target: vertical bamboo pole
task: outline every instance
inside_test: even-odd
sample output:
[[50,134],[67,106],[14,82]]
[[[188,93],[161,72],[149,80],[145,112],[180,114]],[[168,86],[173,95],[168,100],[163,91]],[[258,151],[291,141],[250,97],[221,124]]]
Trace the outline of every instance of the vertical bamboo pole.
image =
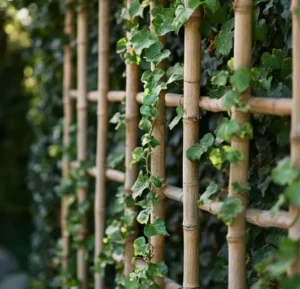
[[[156,147],[152,150],[151,163],[151,175],[165,178],[165,153],[166,131],[165,104],[165,89],[160,93],[157,107],[158,109],[158,113],[153,122],[153,136],[159,141],[160,145]],[[158,263],[164,261],[164,256],[165,236],[161,235],[151,237],[150,243],[151,243],[153,250],[153,257],[151,261],[154,263]],[[158,195],[158,202],[155,204],[153,213],[151,215],[151,222],[153,222],[155,217],[157,217],[162,220],[166,219],[165,218],[165,197],[162,189],[157,189],[156,191]],[[165,61],[161,61],[157,66],[151,63],[151,69],[153,70],[157,67],[165,70]],[[154,281],[161,287],[159,288],[164,288],[164,278],[158,278]],[[158,38],[164,47],[165,45],[166,39],[165,35]],[[160,0],[159,5],[163,6],[167,5],[165,0]],[[151,2],[150,12],[156,6],[155,2]],[[150,28],[154,34],[154,28],[151,22]],[[152,23],[152,16],[151,21]]]
[[[299,20],[296,13],[300,8],[299,0],[292,0],[292,4],[291,8],[292,14],[292,28],[293,36],[292,34],[293,48],[293,89],[292,87],[293,93],[292,117],[291,128],[291,160],[294,167],[300,170],[300,80],[300,27]],[[297,216],[296,220],[290,228],[289,231],[289,237],[299,242],[300,238],[300,208],[291,206],[290,211]],[[296,260],[289,270],[289,275],[300,274],[300,256],[298,255]]]
[[[132,154],[133,150],[137,147],[138,139],[138,120],[139,116],[138,109],[138,104],[136,101],[136,96],[138,92],[139,86],[139,68],[137,64],[134,63],[126,65],[126,148],[125,165],[126,169],[125,176],[125,193],[127,197],[132,195],[131,189],[135,182],[137,177],[137,165],[130,165],[132,158]],[[124,270],[124,275],[127,276],[131,272],[133,268],[132,259],[134,255],[133,243],[135,238],[135,234],[125,238]],[[129,213],[136,208],[125,207],[125,214]],[[131,4],[131,0],[127,0],[127,8],[129,8]],[[127,38],[130,38],[130,33],[127,33]]]
[[[199,172],[198,163],[188,160],[185,153],[190,147],[199,141],[199,110],[200,88],[201,42],[201,36],[199,30],[201,19],[201,13],[200,8],[197,8],[185,25],[184,48],[184,107],[183,130],[183,200],[183,221],[184,243],[184,263],[183,288],[199,288],[199,211],[196,206],[197,199],[199,198]],[[185,0],[185,4],[188,8],[188,0]]]
[[[97,113],[97,154],[96,158],[97,166],[96,183],[95,206],[95,254],[94,259],[96,264],[99,255],[103,249],[103,240],[105,223],[106,193],[106,181],[105,174],[108,125],[108,106],[107,95],[109,88],[109,48],[110,44],[109,37],[109,31],[110,23],[109,18],[110,0],[99,0],[99,17],[98,21],[99,27],[98,56],[98,83],[99,95]],[[100,277],[99,273],[95,272],[95,289],[104,289],[104,280]]]
[[[246,266],[245,249],[246,251],[245,229],[246,225],[245,220],[245,214],[247,198],[246,193],[238,195],[233,192],[231,184],[235,182],[238,182],[243,184],[247,182],[248,178],[249,148],[249,142],[238,137],[233,137],[231,145],[232,149],[241,152],[244,156],[243,161],[236,163],[232,163],[230,167],[229,193],[229,197],[239,197],[241,200],[244,208],[242,213],[234,219],[232,225],[228,227],[228,232],[227,236],[229,252],[229,283],[228,288],[233,289],[237,289],[246,288]],[[251,64],[251,50],[252,6],[252,0],[237,0],[234,2],[235,16],[235,28],[234,51],[234,62],[235,68],[242,66],[250,68]],[[244,113],[236,110],[236,108],[232,108],[232,118],[242,125],[249,120],[249,113]],[[248,88],[242,95],[242,99],[245,103],[249,100],[251,91]]]
[[[69,93],[72,87],[72,51],[70,43],[64,45],[64,62],[63,66],[64,70],[63,75],[63,106],[64,112],[63,135],[63,143],[64,149],[68,147],[70,143],[69,133],[69,129],[72,122],[72,101]],[[63,271],[68,269],[69,243],[69,235],[67,227],[68,205],[68,198],[63,195],[61,205],[61,224],[62,246],[62,258],[61,262]],[[73,17],[74,15],[73,11],[67,8],[66,15],[65,14],[64,32],[66,35],[71,36],[74,34]],[[65,152],[63,156],[62,169],[62,174],[64,179],[68,179],[70,170],[70,163],[68,158],[68,154]],[[66,5],[70,4],[71,0],[67,0]]]
[[[87,11],[86,7],[81,7],[78,12],[77,27],[77,82],[78,90],[77,113],[77,124],[78,128],[77,137],[77,157],[79,162],[85,161],[87,157]],[[83,289],[87,289],[87,264],[86,259],[87,249],[83,244],[77,251],[77,278],[81,281],[80,288]],[[87,199],[87,187],[79,188],[77,192],[78,203],[79,205]],[[82,222],[83,226],[79,233],[79,239],[83,241],[86,236],[86,232],[87,222],[86,217],[83,217]]]

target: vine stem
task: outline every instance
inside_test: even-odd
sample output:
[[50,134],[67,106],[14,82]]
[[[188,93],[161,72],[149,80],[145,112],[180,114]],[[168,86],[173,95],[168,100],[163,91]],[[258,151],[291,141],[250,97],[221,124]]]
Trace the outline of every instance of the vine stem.
[[[157,102],[157,107],[158,111],[157,115],[154,120],[152,126],[153,131],[152,133],[155,138],[159,141],[159,145],[152,149],[151,162],[151,175],[165,179],[165,154],[166,132],[165,104],[165,89],[160,92],[159,98]],[[164,261],[165,236],[161,235],[157,235],[150,238],[150,243],[153,249],[153,256],[150,261],[154,263],[159,263]],[[158,195],[158,200],[154,207],[153,211],[151,215],[151,222],[153,223],[156,217],[162,220],[165,220],[165,196],[162,188],[156,189],[155,190]],[[152,63],[151,66],[151,70],[155,70],[155,68],[159,68],[165,70],[166,64],[163,59],[157,66]],[[153,8],[154,9],[156,5],[166,6],[166,0],[161,0],[156,4],[152,1],[150,8],[150,14]],[[161,287],[159,288],[164,288],[164,278],[160,277],[155,278],[155,283]],[[166,37],[164,36],[159,37],[159,40],[165,47]],[[153,34],[155,34],[153,25],[150,23],[150,29]],[[151,14],[151,22],[153,18]]]

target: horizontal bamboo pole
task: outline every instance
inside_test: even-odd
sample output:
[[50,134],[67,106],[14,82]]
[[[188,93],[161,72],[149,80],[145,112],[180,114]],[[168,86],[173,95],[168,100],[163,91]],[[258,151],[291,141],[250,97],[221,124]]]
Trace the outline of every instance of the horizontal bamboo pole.
[[[282,116],[286,116],[291,114],[292,106],[292,99],[281,98],[277,98],[255,97],[251,97],[248,103],[250,107],[249,112],[253,113],[273,115]],[[202,96],[199,102],[199,107],[203,110],[215,112],[223,112],[229,110],[222,105],[222,99],[212,99],[206,96]],[[183,106],[183,95],[171,93],[167,93],[165,96],[165,105],[168,107],[174,107]],[[121,102],[125,97],[125,91],[109,91],[107,97],[109,102]],[[88,100],[92,102],[96,102],[97,100],[98,91],[92,91],[88,93]],[[141,92],[137,94],[136,99],[138,103],[142,103],[143,93]],[[71,90],[70,95],[73,99],[77,99],[77,90]]]
[[[113,169],[108,169],[105,171],[105,175],[108,180],[114,181],[122,183],[125,181],[125,173],[121,171]],[[97,167],[94,167],[87,169],[88,176],[89,175],[93,177],[96,177],[97,171]],[[74,161],[72,162],[71,163],[71,167],[74,168],[78,168],[78,162]]]
[[[256,225],[260,227],[274,227],[283,228],[287,229],[293,225],[297,217],[296,215],[285,211],[281,211],[277,214],[274,217],[271,212],[266,210],[254,209],[250,208],[246,210],[246,222]],[[164,190],[165,196],[171,199],[182,202],[183,193],[182,188],[171,186],[167,186]],[[218,215],[221,209],[223,203],[210,200],[206,204],[202,205],[200,209],[208,212],[214,215]]]

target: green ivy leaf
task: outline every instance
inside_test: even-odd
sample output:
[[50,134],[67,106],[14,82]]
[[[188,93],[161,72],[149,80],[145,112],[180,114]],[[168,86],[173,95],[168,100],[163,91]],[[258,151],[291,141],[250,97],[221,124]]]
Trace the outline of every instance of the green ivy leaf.
[[232,18],[224,23],[222,26],[221,31],[219,35],[215,37],[214,42],[216,49],[217,52],[223,55],[227,56],[231,52],[233,45],[233,41],[234,33],[232,30],[234,26],[234,19]]
[[144,237],[140,237],[135,240],[133,245],[134,247],[134,255],[137,256],[141,256],[145,257],[148,256],[149,252],[149,248]]
[[176,111],[177,115],[172,121],[169,125],[170,130],[172,130],[179,122],[182,118],[184,114],[184,110],[183,107],[180,106],[176,108]]
[[173,21],[173,27],[176,34],[178,34],[178,33],[180,29],[187,21],[193,13],[194,11],[195,10],[190,8],[186,8],[182,5],[179,5],[176,10],[175,13],[175,17]]
[[127,42],[126,38],[123,38],[121,39],[117,42],[116,51],[118,54],[123,53],[126,51],[127,47],[126,44],[127,46]]
[[163,277],[167,276],[168,272],[168,269],[165,263],[163,262],[161,262],[157,264],[151,263],[149,263],[147,264],[146,275],[149,280],[153,280],[157,277]]
[[150,120],[146,117],[142,117],[142,119],[141,119],[139,124],[139,128],[145,132],[148,133],[150,132],[152,128],[152,124]]
[[132,36],[131,40],[133,48],[135,52],[138,56],[140,56],[143,50],[150,47],[150,46],[158,41],[157,37],[152,34],[149,29],[141,29],[143,30],[133,31],[132,32]]
[[284,194],[281,194],[279,197],[279,198],[276,203],[272,206],[271,210],[271,214],[274,216],[279,213],[279,211],[282,205],[283,206],[285,204],[286,200],[286,198]]
[[239,134],[238,132],[239,137],[246,140],[250,140],[253,139],[253,129],[252,125],[248,122],[244,123],[240,129]]
[[271,54],[268,52],[266,52],[262,55],[261,60],[264,66],[273,70],[277,70],[281,69],[283,58],[283,54],[281,50],[279,49],[273,49]]
[[136,147],[132,153],[132,159],[131,164],[134,164],[146,159],[147,153],[144,149],[143,147]]
[[210,133],[206,133],[200,141],[201,142],[197,143],[190,148],[186,151],[186,157],[191,161],[201,160],[200,159],[203,153],[207,152],[209,148],[213,145],[214,141],[214,138],[212,134]]
[[142,170],[140,170],[138,177],[135,183],[131,189],[133,193],[133,198],[135,199],[140,196],[142,195],[143,191],[149,187],[149,179],[147,175],[144,175]]
[[205,0],[205,4],[206,4],[205,6],[214,13],[215,12],[220,8],[220,2],[217,0]]
[[299,192],[300,186],[300,182],[299,180],[291,184],[285,189],[284,193],[290,204],[294,206],[300,206],[300,190]]
[[145,84],[145,88],[154,89],[159,83],[162,77],[165,73],[162,69],[158,68],[156,68],[156,69],[152,71],[150,70],[145,71],[142,76],[141,79],[141,81]]
[[199,201],[197,203],[198,206],[200,206],[204,204],[208,201],[210,197],[218,192],[219,188],[218,184],[212,181],[206,189],[204,193],[202,194],[201,195]]
[[165,8],[161,6],[155,6],[151,11],[152,15],[154,18],[152,21],[155,31],[158,35],[165,35],[169,32],[173,31],[174,30],[173,25],[173,20],[175,16],[175,12],[174,8]]
[[240,127],[238,123],[233,119],[231,120],[227,118],[223,118],[221,123],[218,127],[216,133],[217,137],[221,139],[227,141],[225,142],[230,142],[231,140],[232,136],[238,134],[240,130]]
[[151,185],[157,188],[162,188],[163,184],[164,178],[157,176],[153,176],[153,174],[150,178],[150,180],[149,180]]
[[216,76],[213,77],[211,81],[213,85],[224,86],[227,84],[228,76],[229,76],[229,72],[225,70],[223,70],[219,71],[216,75]]
[[232,198],[227,198],[224,202],[221,208],[220,212],[218,216],[226,225],[231,225],[232,222],[235,217],[236,217],[242,212],[243,208],[241,200],[237,198],[234,198],[230,197]]
[[225,159],[229,161],[231,163],[236,163],[242,161],[244,157],[243,153],[242,153],[239,151],[233,150],[231,150],[225,153]]
[[167,79],[167,84],[169,84],[176,81],[182,80],[184,75],[184,70],[183,66],[179,63],[176,63],[176,64],[168,69],[166,74],[168,81]]
[[156,65],[164,59],[168,58],[169,57],[171,52],[170,51],[166,49],[162,51],[162,44],[159,42],[157,42],[153,44],[145,51],[146,61],[148,62],[152,62]]
[[250,70],[242,66],[240,67],[234,71],[234,73],[230,78],[230,82],[237,91],[238,92],[240,93],[244,91],[249,87],[251,79],[251,74]]
[[165,236],[169,235],[167,231],[165,226],[165,222],[162,220],[156,217],[154,220],[154,222],[145,226],[144,231],[145,236],[149,238],[150,237],[160,235],[165,235]]
[[299,175],[299,173],[297,169],[293,167],[290,161],[290,158],[287,157],[278,162],[277,167],[273,169],[272,174],[272,178],[274,182],[281,185],[285,185],[294,181]]
[[238,182],[233,182],[231,185],[232,189],[234,192],[234,193],[238,194],[248,192],[250,191],[250,187],[248,183],[242,184]]
[[137,217],[137,221],[141,224],[147,224],[149,219],[150,215],[149,211],[146,209],[141,211],[140,212]]
[[222,99],[222,103],[224,107],[229,109],[230,108],[235,105],[239,103],[239,100],[240,96],[239,92],[238,92],[234,90],[229,90],[223,95]]
[[142,6],[141,5],[139,0],[131,0],[129,9],[128,10],[129,15],[132,20],[136,17],[140,17],[143,18],[143,13],[144,7]]
[[152,135],[148,133],[142,136],[142,145],[144,146],[148,144],[149,145],[153,148],[159,145],[160,145],[159,141]]
[[154,117],[156,116],[158,112],[157,113],[157,109],[158,108],[147,105],[143,104],[145,105],[142,105],[140,109],[140,113],[144,116],[153,118]]

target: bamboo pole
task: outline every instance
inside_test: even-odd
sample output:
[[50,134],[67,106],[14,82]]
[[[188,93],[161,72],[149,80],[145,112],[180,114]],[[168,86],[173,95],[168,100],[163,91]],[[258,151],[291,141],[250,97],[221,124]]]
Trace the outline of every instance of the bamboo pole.
[[[95,254],[94,259],[95,265],[98,261],[98,258],[103,249],[103,242],[105,223],[106,193],[106,159],[108,124],[108,105],[107,96],[109,88],[109,51],[110,41],[109,37],[110,17],[110,0],[99,0],[99,23],[98,60],[98,85],[99,95],[97,113],[97,153],[96,160],[97,166],[96,183],[95,204],[95,208],[94,212],[95,216]],[[95,289],[104,289],[104,280],[97,271],[95,273],[94,277],[95,285]]]
[[[299,1],[295,0],[292,0],[291,13],[292,11],[292,31],[293,53],[293,66],[293,84],[292,88],[293,92],[292,118],[291,125],[291,133],[290,137],[291,141],[291,160],[294,167],[300,170],[300,52],[300,29],[299,20],[297,15],[297,11],[299,11],[300,7]],[[289,230],[289,237],[295,240],[299,243],[300,237],[300,207],[290,206],[290,212],[297,216],[297,219],[293,225]],[[296,260],[289,270],[289,275],[294,275],[300,273],[300,254],[298,249],[298,255]]]
[[[193,145],[199,141],[199,108],[200,90],[201,36],[199,30],[201,19],[201,13],[200,8],[197,8],[185,25],[184,48],[184,106],[183,129],[183,219],[184,245],[184,263],[183,288],[199,288],[199,212],[195,204],[199,197],[199,171],[198,162],[192,162],[186,158],[186,151]],[[188,1],[185,0],[185,4],[188,8]]]
[[[86,97],[87,93],[87,8],[83,6],[78,12],[77,27],[77,79],[78,91],[77,114],[77,124],[78,128],[77,137],[77,157],[79,162],[85,161],[87,158],[87,101]],[[87,263],[86,261],[87,249],[85,245],[81,245],[77,252],[77,277],[80,282],[80,289],[87,289]],[[83,187],[78,189],[77,193],[78,203],[79,205],[87,199],[87,188]],[[86,236],[87,220],[85,215],[82,220],[82,228],[79,233],[79,240],[85,241],[84,240]]]
[[[237,137],[233,137],[231,145],[232,149],[241,152],[244,156],[243,161],[236,163],[231,163],[230,169],[229,190],[228,197],[235,197],[240,198],[244,208],[241,214],[234,219],[232,225],[229,226],[227,236],[229,256],[229,270],[228,287],[232,289],[237,289],[246,288],[246,250],[245,221],[245,214],[247,199],[246,192],[237,195],[232,189],[231,183],[238,182],[243,184],[247,182],[248,176],[249,150],[249,141]],[[234,2],[235,16],[235,28],[234,51],[235,68],[242,66],[250,68],[251,62],[251,38],[252,16],[252,0],[237,0]],[[237,110],[236,111],[235,106],[232,110],[232,119],[236,120],[241,125],[248,121],[250,117],[249,113],[244,113]],[[251,96],[250,88],[242,94],[242,101],[247,102]]]
[[[134,150],[138,144],[138,125],[139,119],[138,104],[136,101],[136,94],[138,93],[139,85],[139,67],[136,63],[126,64],[126,143],[125,166],[126,169],[125,174],[125,195],[129,197],[133,194],[131,189],[135,182],[137,177],[137,164],[131,165],[132,158],[132,154]],[[125,237],[124,269],[124,275],[126,276],[130,274],[134,267],[132,260],[134,256],[134,252],[133,243],[136,237],[136,233]],[[125,206],[125,215],[129,214],[133,211],[137,212],[135,207],[129,207]],[[126,3],[128,9],[130,8],[132,0],[127,0]],[[127,38],[130,39],[130,34],[131,33],[127,32]],[[136,223],[132,225],[136,227]],[[139,19],[134,19],[135,22]]]
[[[72,102],[70,96],[70,91],[73,85],[72,78],[72,73],[73,69],[72,62],[72,50],[69,43],[64,45],[64,56],[63,89],[64,116],[63,131],[63,145],[65,149],[70,145],[69,129],[73,119],[72,112]],[[68,206],[68,198],[63,195],[61,205],[61,224],[62,246],[62,258],[61,263],[63,271],[68,269],[68,260],[70,248],[69,247],[69,233],[67,228]],[[74,15],[73,11],[67,8],[66,15],[65,14],[64,33],[71,37],[74,33],[73,19]],[[64,179],[68,179],[70,171],[70,164],[68,154],[64,151],[62,166],[62,174]],[[73,0],[67,0],[66,5],[70,4]]]
[[[280,98],[272,99],[264,97],[251,97],[248,102],[250,107],[248,112],[254,113],[272,115],[283,116],[287,116],[291,114],[292,104],[292,99]],[[222,105],[222,99],[212,99],[206,96],[202,96],[199,102],[199,106],[202,110],[216,112],[224,112],[229,110]],[[179,94],[170,93],[166,93],[165,98],[165,106],[170,107],[174,107],[183,106],[183,96]],[[108,91],[107,98],[109,102],[120,102],[124,99],[125,95],[125,91]],[[92,102],[97,102],[99,93],[98,91],[92,91],[88,93],[88,100]],[[136,95],[136,101],[141,104],[143,97],[143,93],[141,92]],[[77,99],[77,90],[71,90],[70,95],[72,99]]]
[[[158,112],[155,118],[152,123],[153,130],[152,135],[159,141],[160,145],[152,149],[151,162],[151,175],[165,179],[165,154],[166,132],[165,102],[165,97],[166,91],[162,90],[160,93],[159,98],[157,102],[157,106]],[[164,261],[165,236],[161,235],[150,237],[150,243],[152,247],[153,251],[153,256],[151,262],[155,263],[159,263]],[[151,215],[151,222],[153,222],[157,217],[162,220],[165,220],[165,196],[162,188],[155,190],[158,196],[158,200],[154,207],[153,211]],[[161,0],[156,3],[152,2],[150,6],[150,13],[154,9],[156,5],[166,6],[166,0]],[[165,70],[166,64],[164,60],[157,65],[151,63],[151,70],[155,70],[155,68],[159,68]],[[156,284],[161,288],[164,288],[164,279],[161,277],[157,277],[155,280]],[[165,48],[166,36],[160,36],[159,40],[162,44]],[[154,35],[154,28],[152,24],[153,18],[151,14],[150,21],[150,30]]]

